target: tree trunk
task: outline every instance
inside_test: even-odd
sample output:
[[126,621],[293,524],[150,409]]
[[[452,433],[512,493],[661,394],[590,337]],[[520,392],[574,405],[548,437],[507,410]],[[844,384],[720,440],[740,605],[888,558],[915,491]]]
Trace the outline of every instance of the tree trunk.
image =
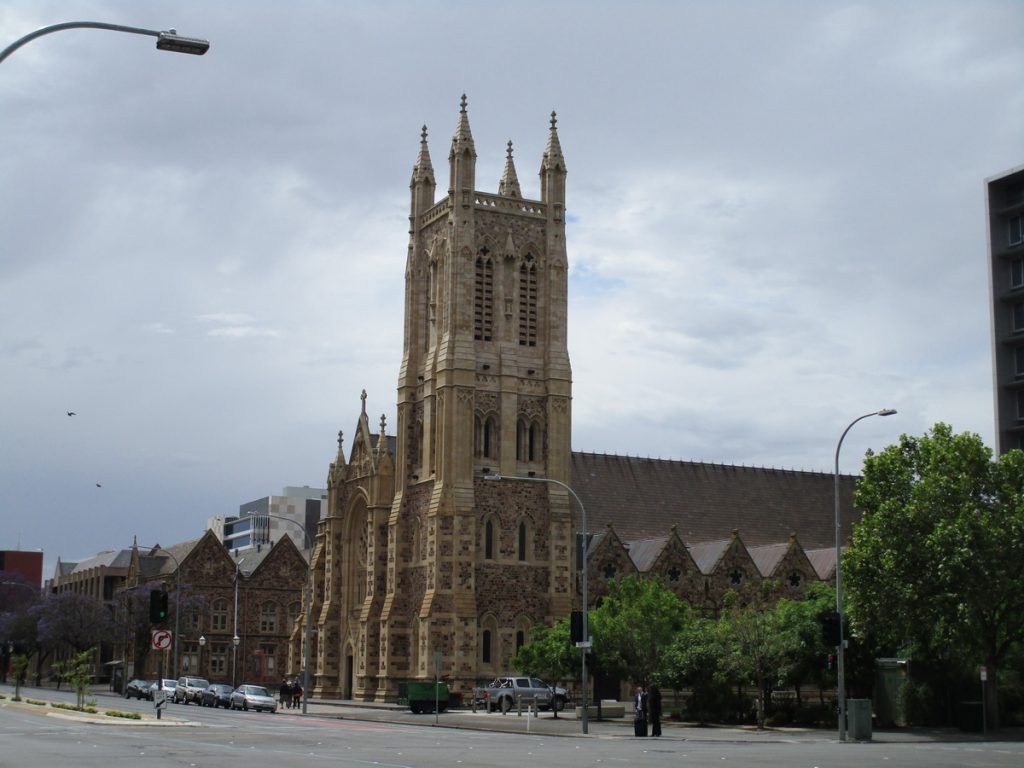
[[986,728],[993,730],[999,729],[998,682],[998,668],[996,662],[989,660],[986,665],[986,674],[987,680],[982,683],[983,689],[983,697],[985,712]]

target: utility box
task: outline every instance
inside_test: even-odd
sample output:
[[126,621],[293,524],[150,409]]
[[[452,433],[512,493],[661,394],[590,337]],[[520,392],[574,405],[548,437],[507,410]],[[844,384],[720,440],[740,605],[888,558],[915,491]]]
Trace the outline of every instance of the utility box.
[[408,705],[413,713],[433,712],[436,704],[437,712],[444,712],[448,707],[450,696],[447,682],[408,681],[399,683],[397,703]]
[[860,741],[870,741],[872,737],[872,703],[870,699],[847,699],[847,729],[849,738]]

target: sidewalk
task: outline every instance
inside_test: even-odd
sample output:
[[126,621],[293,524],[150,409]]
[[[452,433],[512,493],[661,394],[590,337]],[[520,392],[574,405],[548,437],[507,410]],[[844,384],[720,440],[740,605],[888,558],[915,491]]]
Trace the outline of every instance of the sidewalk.
[[[431,727],[435,726],[460,729],[564,737],[634,739],[632,719],[628,717],[602,720],[589,719],[587,734],[583,735],[581,722],[564,714],[555,718],[551,712],[542,712],[537,716],[512,712],[505,714],[456,709],[437,714],[414,714],[406,707],[395,704],[332,699],[309,699],[305,716],[300,709],[283,709],[278,712],[287,716],[328,719],[341,719]],[[833,742],[839,740],[835,730],[789,727],[758,729],[752,726],[708,726],[662,721],[662,739],[676,741],[749,743],[796,743]],[[907,728],[874,730],[872,743],[922,743],[941,742],[960,743],[1014,741],[1024,741],[1024,728],[1006,728],[989,735],[987,739],[981,733],[968,733],[952,728]],[[110,724],[142,724],[176,726],[191,724],[190,708],[183,705],[168,705],[161,720],[125,721]],[[118,708],[110,699],[122,699],[106,685],[91,687],[90,696],[96,698],[99,708]],[[22,695],[44,700],[53,689],[26,687]],[[14,687],[0,684],[0,692],[8,697],[3,703],[9,702]]]

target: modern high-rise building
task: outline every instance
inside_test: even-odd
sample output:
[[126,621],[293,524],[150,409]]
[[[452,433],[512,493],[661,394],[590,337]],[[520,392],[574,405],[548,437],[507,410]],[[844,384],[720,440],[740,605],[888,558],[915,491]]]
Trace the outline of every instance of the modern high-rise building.
[[996,450],[1000,454],[1012,449],[1024,449],[1024,165],[986,179],[988,210],[990,293],[992,332]]
[[290,535],[299,550],[307,549],[307,543],[312,541],[316,533],[316,527],[326,507],[326,489],[303,487],[284,487],[282,495],[265,497],[240,505],[238,516],[216,516],[209,519],[207,525],[224,544],[226,548],[233,550],[243,550],[276,542],[284,535]]

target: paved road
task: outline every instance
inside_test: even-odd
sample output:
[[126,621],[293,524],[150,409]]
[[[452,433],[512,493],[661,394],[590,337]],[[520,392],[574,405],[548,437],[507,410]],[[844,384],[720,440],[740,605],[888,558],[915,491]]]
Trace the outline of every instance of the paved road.
[[[172,705],[162,724],[136,725],[103,718],[103,725],[7,699],[0,702],[0,767],[96,766],[106,768],[127,759],[134,765],[161,768],[201,766],[263,768],[290,766],[377,766],[397,768],[440,768],[449,766],[575,768],[637,765],[646,768],[745,765],[777,767],[862,768],[866,765],[949,768],[967,766],[982,768],[1024,765],[1024,741],[936,740],[944,734],[920,733],[899,741],[841,744],[826,732],[749,732],[737,729],[700,729],[667,727],[665,739],[636,739],[626,724],[593,723],[589,737],[579,736],[579,723],[542,718],[531,720],[527,734],[524,717],[448,712],[438,718],[443,727],[433,727],[434,716],[416,716],[384,708],[367,709],[343,704],[317,704],[307,716],[287,710],[275,715],[227,711]],[[98,707],[151,713],[151,703],[96,695]],[[23,696],[50,701],[71,698],[71,694],[25,689]],[[0,694],[11,691],[0,685]]]

